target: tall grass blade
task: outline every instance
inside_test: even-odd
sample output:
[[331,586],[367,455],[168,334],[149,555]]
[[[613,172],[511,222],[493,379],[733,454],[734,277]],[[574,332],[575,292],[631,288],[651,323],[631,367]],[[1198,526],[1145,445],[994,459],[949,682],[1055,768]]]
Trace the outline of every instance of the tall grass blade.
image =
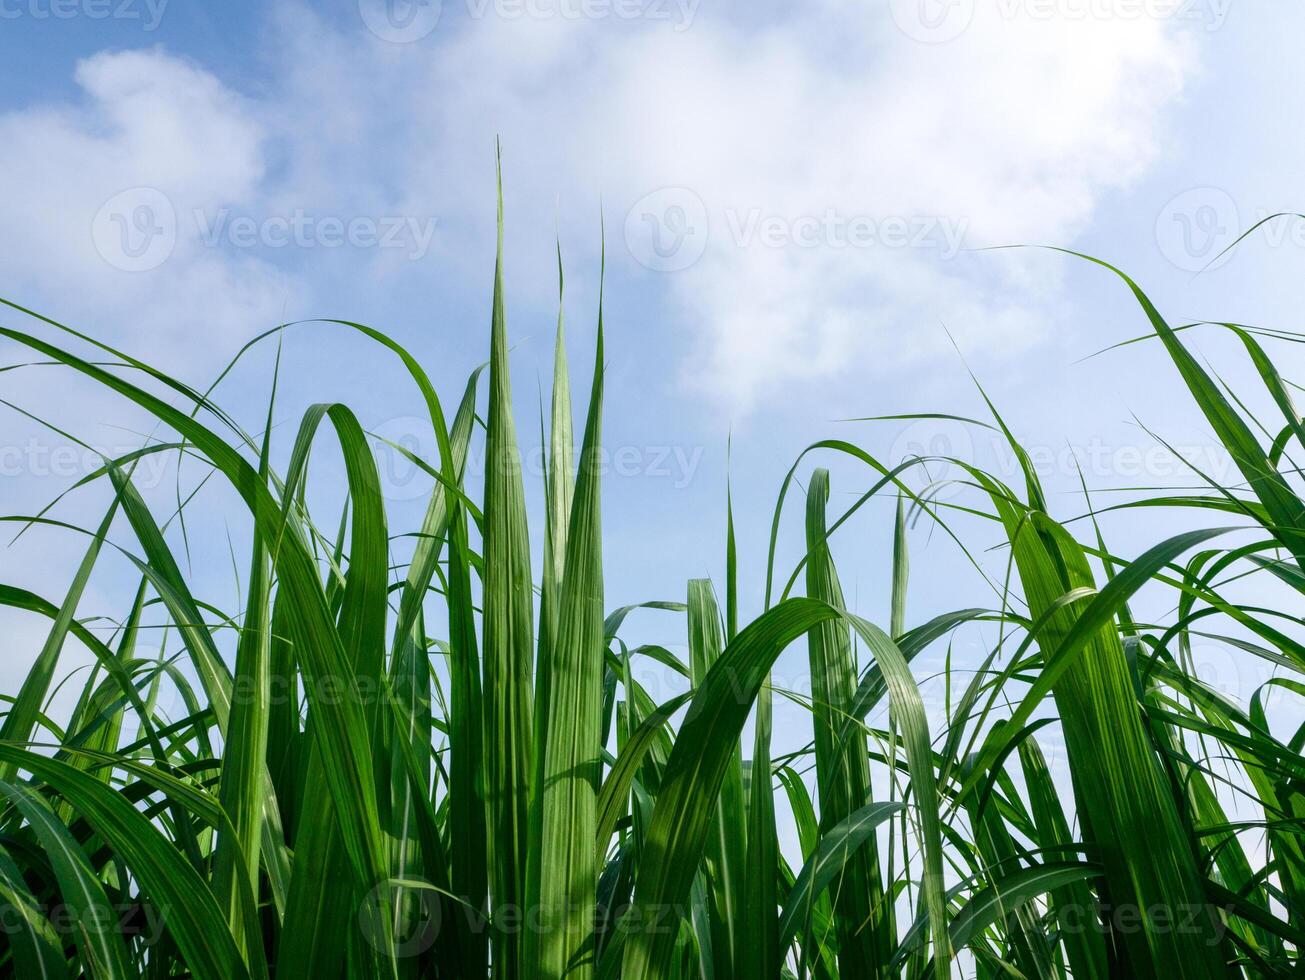
[[604,361],[602,302],[600,294],[593,381],[566,544],[565,570],[561,589],[557,642],[543,668],[549,702],[537,776],[538,815],[531,859],[532,905],[549,925],[527,934],[527,957],[531,976],[546,980],[586,980],[593,975],[596,957],[593,910],[596,904],[598,872],[595,861],[596,814],[601,775],[602,696],[606,639],[604,624],[601,525],[601,431]]
[[[815,735],[815,758],[822,833],[826,834],[871,803],[868,746],[864,732],[848,722],[855,698],[856,676],[849,624],[835,620],[819,624],[808,637]],[[891,904],[884,893],[875,840],[869,838],[850,855],[841,868],[842,878],[834,894],[840,972],[847,975],[875,975],[889,960],[896,943]],[[808,487],[806,525],[807,547],[806,581],[808,595],[841,610],[846,606],[829,547],[825,512],[829,496],[829,475],[826,469],[816,469]],[[898,572],[901,562],[895,562],[893,617],[900,630]]]
[[[487,751],[485,778],[489,812],[492,908],[503,917],[521,916],[526,908],[526,872],[529,811],[534,753],[532,747],[532,662],[534,655],[533,594],[521,464],[516,441],[509,381],[503,291],[503,227],[501,179],[500,175],[497,244],[491,329],[491,349],[486,444],[483,617],[484,744]],[[516,929],[493,930],[493,975],[500,980],[516,980],[529,976],[522,961],[521,936]]]

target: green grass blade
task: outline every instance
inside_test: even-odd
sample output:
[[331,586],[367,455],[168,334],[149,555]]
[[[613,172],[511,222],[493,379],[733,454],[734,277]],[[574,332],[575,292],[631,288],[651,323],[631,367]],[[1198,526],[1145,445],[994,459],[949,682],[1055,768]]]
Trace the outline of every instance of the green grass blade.
[[101,782],[65,764],[7,744],[0,744],[0,760],[15,768],[28,770],[62,795],[120,855],[145,892],[153,899],[163,914],[166,926],[197,980],[243,980],[250,975],[226,923],[226,919],[206,883],[164,836],[137,810]]
[[[543,567],[541,586],[539,656],[541,665],[548,661],[556,640],[560,607],[560,595],[565,569],[567,535],[575,488],[572,407],[565,343],[563,305],[564,282],[559,242],[558,255],[559,306],[555,341],[549,434],[549,452],[546,478],[545,533]],[[546,703],[546,697],[537,694],[537,704],[542,710]],[[543,720],[537,718],[537,724],[542,730]]]
[[[1134,974],[1145,978],[1223,976],[1226,972],[1215,929],[1216,919],[1208,906],[1180,818],[1138,712],[1133,683],[1116,630],[1108,621],[1091,628],[1093,607],[1107,596],[1104,592],[1080,614],[1065,606],[1050,614],[1038,640],[1045,650],[1058,651],[1077,630],[1085,647],[1073,670],[1060,672],[1054,687],[1076,783],[1079,808],[1088,840],[1100,850],[1111,903],[1152,913],[1159,908],[1174,916],[1196,910],[1194,935],[1183,936],[1153,928],[1125,931],[1121,938]],[[1058,526],[1041,514],[1026,522],[1003,500],[993,497],[1005,521],[1026,597],[1035,615],[1049,609],[1063,592],[1094,585],[1082,549]],[[1111,580],[1112,587],[1129,575],[1147,574],[1133,565]],[[1053,672],[1050,656],[1039,683],[1050,681]],[[1024,721],[1012,719],[1006,730],[1016,730]],[[1115,607],[1128,598],[1121,589]]]
[[676,949],[675,910],[683,908],[705,849],[709,828],[715,816],[717,797],[748,714],[770,668],[783,649],[815,625],[837,614],[826,605],[815,600],[796,598],[779,603],[740,632],[698,688],[676,740],[656,802],[636,886],[633,907],[622,923],[624,946],[622,976],[625,980],[664,980],[674,975],[673,964]]
[[[742,752],[736,747],[721,787],[714,829],[707,842],[708,899],[715,913],[710,920],[713,929],[712,948],[716,972],[723,976],[733,975],[732,955],[738,945],[736,930],[740,928],[743,913],[744,877],[748,855],[747,834],[752,816],[760,821],[759,832],[766,833],[765,813],[749,814],[744,806]],[[720,657],[723,644],[721,619],[710,581],[705,579],[692,579],[688,589],[688,626],[692,680],[699,686]],[[768,756],[769,718],[768,692],[763,689],[759,696],[758,751]],[[750,937],[750,943],[764,945],[764,923],[753,922],[762,932]],[[765,911],[758,908],[758,914],[764,918]]]
[[1100,869],[1096,865],[1064,862],[1026,868],[1011,872],[976,894],[958,912],[952,923],[952,941],[956,948],[964,947],[1011,909],[1040,895],[1071,884],[1087,880],[1098,874]]
[[662,735],[669,720],[691,697],[690,691],[670,699],[642,720],[626,742],[604,781],[598,798],[596,828],[597,855],[601,857],[605,853],[618,821],[626,809],[630,790],[649,753]]
[[0,791],[17,807],[34,831],[51,864],[74,938],[81,952],[83,965],[87,972],[104,978],[128,978],[133,974],[128,953],[115,930],[119,919],[85,853],[45,800],[31,788],[0,781]]
[[891,601],[890,634],[894,639],[899,639],[905,631],[906,607],[906,600],[909,577],[909,556],[907,538],[907,516],[905,498],[899,493],[897,500],[897,505],[894,532],[892,562],[892,588]]
[[[65,640],[73,624],[75,614],[117,509],[116,499],[108,510],[82,560],[67,594],[60,605],[44,644],[0,727],[0,741],[25,742],[31,738],[40,711],[50,687]],[[0,763],[0,779],[11,780],[14,776],[13,766]]]
[[[1051,909],[1059,926],[1061,939],[1073,977],[1079,980],[1105,980],[1108,967],[1104,937],[1101,931],[1082,928],[1087,909],[1093,908],[1093,896],[1087,880],[1073,880],[1048,890]],[[1029,738],[1019,744],[1019,755],[1040,845],[1046,848],[1056,848],[1068,851],[1074,844],[1056,788],[1036,740]]]
[[1071,252],[1114,273],[1124,281],[1142,308],[1153,329],[1163,344],[1197,403],[1273,522],[1272,527],[1301,567],[1305,567],[1305,504],[1278,472],[1250,428],[1224,396],[1219,387],[1184,346],[1176,333],[1137,284],[1119,269],[1101,260]]
[[[821,836],[818,847],[805,863],[785,901],[780,923],[782,947],[789,946],[810,915],[821,895],[838,879],[845,875],[847,864],[858,851],[872,840],[878,826],[905,809],[901,802],[883,802],[869,804],[859,809]],[[876,972],[857,975],[874,976]]]
[[[270,657],[271,579],[269,559],[261,536],[256,533],[251,547],[250,574],[244,619],[236,652],[233,701],[222,764],[220,800],[232,824],[232,833],[219,838],[215,860],[214,889],[227,910],[232,933],[248,956],[262,955],[262,937],[243,935],[234,863],[242,853],[246,862],[245,872],[251,881],[259,880],[260,852],[271,785],[266,763],[271,697]],[[263,477],[268,473],[272,404],[270,400],[259,469]]]
[[919,845],[922,863],[920,888],[933,939],[935,974],[941,980],[950,976],[953,956],[947,929],[947,905],[945,893],[940,799],[934,769],[934,761],[923,697],[909,670],[907,659],[899,647],[879,628],[858,616],[844,614],[881,668],[887,688],[893,725],[901,734],[903,748],[909,768],[919,827]]
[[604,360],[602,299],[600,294],[593,382],[567,539],[556,645],[545,668],[548,703],[543,744],[535,746],[541,760],[537,775],[537,820],[531,857],[532,907],[550,926],[528,932],[526,961],[532,978],[587,980],[595,970],[593,909],[596,903],[598,871],[595,860],[596,814],[601,775],[602,694],[606,645],[601,532],[601,432]]
[[[847,723],[856,695],[856,675],[849,624],[832,620],[814,628],[808,639],[815,735],[815,759],[822,830],[828,832],[872,801],[867,739],[863,730]],[[887,963],[896,942],[891,903],[885,897],[875,841],[869,840],[852,854],[841,870],[843,877],[834,902],[840,969],[846,975],[873,975]],[[845,601],[829,548],[826,509],[829,493],[829,471],[819,468],[812,474],[807,497],[807,594],[842,610]],[[893,620],[899,620],[895,580]]]
[[17,976],[39,980],[63,980],[68,977],[68,968],[61,941],[27,884],[17,863],[7,850],[0,845],[0,905],[6,916],[6,935],[12,960]]
[[[758,695],[747,811],[746,862],[737,885],[742,891],[742,912],[734,928],[734,963],[738,974],[766,980],[778,979],[782,966],[783,948],[780,935],[778,874],[780,859],[775,813],[771,755],[772,715],[772,696],[768,680]],[[724,783],[728,786],[733,777],[733,766]],[[725,808],[725,794],[722,790],[722,813]]]
[[[373,882],[385,876],[377,819],[366,729],[355,697],[321,697],[322,687],[351,676],[344,665],[345,655],[306,546],[294,532],[279,536],[283,523],[279,506],[261,484],[254,469],[216,434],[167,403],[102,369],[39,339],[1,326],[0,333],[67,365],[131,399],[188,438],[227,477],[246,502],[264,534],[280,541],[275,551],[280,584],[292,597],[288,626],[308,678],[310,698],[320,703],[333,722],[319,727],[318,742],[330,762],[325,771],[357,881]],[[367,464],[375,467],[358,430],[360,444]]]
[[[528,822],[532,774],[532,714],[533,606],[529,546],[521,468],[512,413],[504,307],[502,191],[500,177],[497,248],[491,328],[491,348],[486,450],[483,597],[484,717],[487,755],[485,776],[491,837],[493,906],[515,916],[525,907]],[[493,935],[494,976],[500,980],[524,980],[520,933],[515,930],[496,930]]]

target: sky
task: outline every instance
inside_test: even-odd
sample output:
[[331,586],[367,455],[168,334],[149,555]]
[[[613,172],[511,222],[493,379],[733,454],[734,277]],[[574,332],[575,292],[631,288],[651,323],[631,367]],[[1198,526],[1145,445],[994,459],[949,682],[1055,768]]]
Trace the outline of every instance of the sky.
[[[568,347],[579,414],[590,377],[601,268],[605,270],[607,472],[603,512],[608,605],[683,597],[687,577],[723,576],[726,476],[734,496],[745,616],[761,610],[769,529],[782,479],[807,445],[844,438],[887,460],[924,452],[958,455],[1013,477],[1011,458],[987,433],[949,420],[849,421],[910,413],[984,414],[978,381],[1035,459],[1059,517],[1083,513],[1078,469],[1096,494],[1193,482],[1171,447],[1217,476],[1232,472],[1163,353],[1150,343],[1088,358],[1148,329],[1122,282],[1096,265],[1036,245],[1090,252],[1127,270],[1175,323],[1207,317],[1295,329],[1305,226],[1276,222],[1212,265],[1222,249],[1262,216],[1299,207],[1305,94],[1297,68],[1305,8],[1285,0],[812,0],[804,4],[702,0],[386,0],[205,4],[187,0],[0,0],[0,294],[205,387],[245,342],[275,324],[329,316],[383,328],[420,358],[448,404],[487,355],[495,234],[495,142],[502,146],[507,304],[518,423],[529,467],[551,367],[562,250]],[[314,324],[286,332],[276,421],[284,454],[303,408],[315,401],[347,401],[371,433],[434,453],[418,394],[393,360],[340,327]],[[46,367],[2,373],[3,399],[106,452],[139,446],[147,422],[102,392]],[[33,513],[95,465],[68,439],[7,407],[0,447],[6,513]],[[993,599],[946,536],[923,520],[912,529],[909,621]],[[869,505],[834,544],[850,604],[872,619],[887,617],[892,501]],[[190,572],[213,602],[236,605],[229,550],[248,530],[218,487],[210,511],[189,528]],[[26,535],[8,549],[3,580],[59,597],[85,544],[78,535],[50,530]],[[218,390],[216,399],[252,430],[263,424],[275,346],[251,351]],[[422,475],[377,443],[394,526],[420,517]],[[1105,521],[1108,542],[1128,556],[1161,539],[1169,517],[1120,514]],[[0,673],[10,690],[40,646],[43,623],[7,616],[13,652]],[[1229,651],[1212,646],[1197,657],[1211,681],[1248,698],[1255,680]],[[814,464],[830,466],[836,506],[869,486],[865,469],[817,452],[799,466],[799,487]],[[1217,332],[1189,333],[1194,347],[1234,384],[1250,380],[1244,360]],[[634,639],[683,644],[683,623],[661,612],[633,617]],[[800,492],[781,520],[779,575],[786,578],[802,541]],[[82,612],[120,612],[124,575],[95,578]],[[74,523],[96,520],[104,495],[74,492],[57,513]],[[173,483],[148,468],[139,477],[151,499],[167,504]],[[800,691],[804,658],[793,655],[776,676]],[[49,326],[6,312],[3,325],[53,336]],[[31,360],[16,344],[2,343],[0,364]],[[976,525],[969,543],[982,555],[992,535]],[[1289,377],[1298,353],[1277,351]],[[532,528],[543,528],[532,484]]]

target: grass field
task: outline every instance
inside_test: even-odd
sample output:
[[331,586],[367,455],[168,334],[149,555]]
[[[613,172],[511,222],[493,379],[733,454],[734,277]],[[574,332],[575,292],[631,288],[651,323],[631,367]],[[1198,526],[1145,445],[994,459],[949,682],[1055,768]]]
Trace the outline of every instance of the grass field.
[[[1305,509],[1292,453],[1305,452],[1305,425],[1266,348],[1294,337],[1222,323],[1243,345],[1276,416],[1259,418],[1188,352],[1184,338],[1121,273],[1201,414],[1237,466],[1236,484],[1129,501],[1190,518],[1189,531],[1111,551],[1094,518],[1065,527],[1050,513],[1035,470],[995,410],[981,424],[1008,441],[1023,471],[1013,487],[963,460],[877,459],[847,441],[817,442],[781,487],[766,567],[739,567],[732,519],[720,528],[724,581],[689,580],[684,602],[659,606],[682,621],[688,656],[638,640],[604,598],[601,466],[604,342],[601,312],[584,414],[575,420],[561,318],[546,435],[545,523],[528,529],[499,270],[495,277],[488,365],[459,392],[436,392],[418,362],[381,332],[345,323],[392,356],[396,376],[423,396],[439,454],[411,461],[435,481],[419,527],[391,526],[370,437],[346,404],[319,405],[302,417],[287,467],[273,469],[270,428],[249,434],[202,393],[48,319],[30,333],[0,324],[11,351],[94,381],[158,420],[157,437],[84,478],[114,492],[61,596],[0,583],[0,602],[43,620],[44,645],[9,653],[32,667],[20,689],[5,693],[0,740],[0,972],[17,978],[618,978],[1138,978],[1301,977],[1305,906],[1305,728],[1292,730],[1305,690],[1300,594],[1305,591]],[[132,470],[161,453],[228,483],[244,503],[253,545],[238,561],[244,608],[220,608],[183,574],[176,514],[146,505]],[[930,522],[944,535],[959,516],[991,528],[985,540],[957,539],[957,562],[998,542],[997,604],[911,620],[907,522]],[[841,526],[875,496],[898,501],[889,621],[869,622],[847,607],[836,569]],[[772,753],[772,664],[789,647],[807,648],[810,740],[802,753]],[[977,622],[996,640],[984,661],[948,675],[945,724],[931,720],[912,661]],[[1204,683],[1192,668],[1191,644],[1214,637],[1272,678],[1241,702]],[[326,442],[344,458],[346,512],[309,513],[309,453]],[[106,552],[124,548],[136,599],[122,609],[85,609],[88,586]],[[96,658],[67,716],[47,712],[75,642]],[[822,457],[862,467],[869,490],[848,508],[833,508]],[[807,552],[796,568],[778,566],[774,536],[802,520]],[[932,461],[959,471],[963,493],[942,495],[913,477]],[[1143,586],[1169,595],[1164,621],[1136,619],[1129,602]],[[679,692],[660,702],[635,679],[641,663],[656,665]],[[10,519],[33,535],[75,533],[52,511]],[[1038,743],[1054,732],[1065,746],[1067,779],[1055,777]],[[465,461],[483,438],[484,496],[471,499]],[[740,582],[765,579],[765,608],[740,609]],[[781,847],[777,825],[795,825],[800,852]],[[203,509],[181,500],[188,524],[203,525]]]

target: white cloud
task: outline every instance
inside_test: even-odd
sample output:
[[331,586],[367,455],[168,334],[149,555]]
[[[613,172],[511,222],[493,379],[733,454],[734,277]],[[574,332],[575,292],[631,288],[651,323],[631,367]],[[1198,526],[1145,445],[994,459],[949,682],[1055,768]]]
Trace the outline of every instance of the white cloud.
[[0,183],[13,191],[0,197],[0,223],[7,231],[0,248],[10,298],[40,302],[42,312],[75,319],[98,334],[148,340],[151,356],[172,365],[212,351],[216,339],[244,336],[279,314],[288,288],[265,263],[202,246],[188,216],[247,199],[258,192],[263,175],[264,129],[253,110],[211,73],[158,50],[101,53],[78,64],[76,80],[85,94],[75,105],[40,106],[0,116]]
[[[108,288],[151,329],[173,333],[196,318],[241,324],[242,335],[276,316],[288,293],[310,288],[246,253],[201,247],[184,219],[191,209],[237,206],[261,216],[317,205],[336,213],[438,218],[438,268],[481,275],[489,224],[492,139],[504,135],[509,197],[532,204],[533,224],[514,211],[514,232],[534,243],[512,265],[515,285],[550,296],[552,214],[539,203],[561,198],[561,222],[573,241],[594,241],[593,205],[604,200],[611,247],[621,252],[628,209],[660,188],[684,188],[653,199],[660,209],[634,224],[630,252],[612,258],[640,276],[653,230],[681,248],[674,272],[655,272],[676,311],[689,381],[713,390],[740,412],[786,381],[897,367],[945,343],[939,321],[972,346],[1015,351],[1037,340],[1039,310],[1010,308],[999,296],[1006,275],[1028,294],[1027,267],[1018,255],[985,266],[983,287],[958,247],[1013,242],[1072,243],[1105,193],[1136,178],[1158,151],[1163,114],[1194,65],[1194,48],[1185,25],[1147,16],[1042,16],[1045,5],[1006,0],[962,0],[943,9],[973,10],[959,35],[944,45],[920,43],[901,31],[886,7],[834,0],[777,22],[743,24],[717,7],[694,8],[692,20],[503,16],[447,1],[435,33],[411,45],[386,44],[356,22],[328,26],[305,7],[279,8],[276,74],[253,106],[209,74],[158,52],[99,55],[78,70],[87,105],[0,117],[0,135],[13,149],[0,164],[0,178],[25,178],[33,194],[1,205],[6,226],[26,229],[8,264],[41,285],[84,281],[96,299]],[[181,216],[175,254],[155,272],[126,275],[100,261],[85,230],[92,214],[113,192],[142,184],[164,189]],[[396,254],[375,250],[365,268],[352,252],[350,270],[393,268]],[[1057,284],[1044,281],[1033,289],[1054,303]],[[267,176],[263,156],[275,152],[278,168]]]
[[[412,115],[412,141],[399,144],[409,205],[471,223],[484,220],[487,148],[494,132],[507,135],[509,187],[518,200],[563,198],[563,210],[603,195],[618,248],[627,209],[658,189],[684,188],[662,194],[631,251],[645,259],[660,218],[664,246],[682,245],[663,278],[690,342],[688,377],[744,411],[785,380],[896,366],[946,343],[938,321],[978,346],[1015,351],[1038,339],[1039,310],[1013,309],[997,297],[1003,276],[1028,279],[1024,258],[1008,255],[986,267],[986,295],[967,261],[949,261],[957,244],[1072,243],[1105,193],[1141,175],[1161,144],[1163,114],[1195,63],[1191,33],[1183,24],[1142,16],[1042,16],[1044,6],[989,0],[978,5],[965,31],[945,46],[917,43],[898,29],[884,7],[833,2],[822,19],[802,14],[766,27],[740,25],[712,9],[699,11],[689,31],[671,25],[493,19],[440,24],[450,35],[434,57],[379,48],[391,76],[385,82]],[[1032,289],[1054,300],[1055,282]],[[549,229],[542,225],[531,231],[546,245]]]

